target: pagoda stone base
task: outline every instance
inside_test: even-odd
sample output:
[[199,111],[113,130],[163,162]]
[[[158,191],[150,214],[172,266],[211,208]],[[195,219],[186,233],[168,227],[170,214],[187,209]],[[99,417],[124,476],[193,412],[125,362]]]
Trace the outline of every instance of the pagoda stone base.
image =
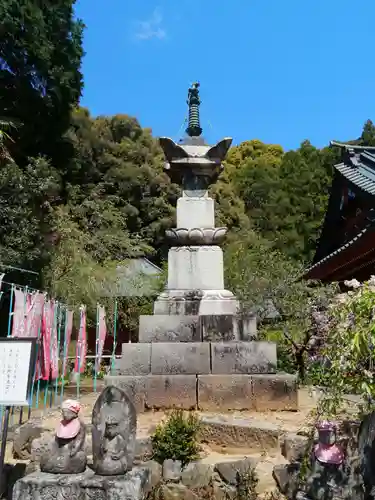
[[173,315],[237,315],[239,308],[239,304],[233,293],[227,290],[221,289],[218,290],[214,289],[207,290],[191,289],[178,290],[168,289],[161,293],[158,297],[154,304],[154,315]]
[[256,317],[251,315],[247,316],[219,315],[172,315],[159,314],[155,315],[144,315],[140,316],[139,325],[139,337],[138,339],[140,343],[154,342],[185,342],[230,341],[241,340],[246,341],[255,340],[257,336],[257,332]]
[[160,410],[175,408],[181,408],[187,410],[197,409],[203,411],[224,411],[237,410],[270,411],[297,411],[298,407],[296,378],[292,375],[284,374],[229,374],[225,375],[211,374],[190,375],[182,374],[165,375],[127,376],[118,375],[105,377],[105,385],[114,385],[125,391],[134,402],[138,413],[147,409]]
[[159,341],[123,344],[121,358],[117,359],[111,376],[106,377],[105,384],[118,386],[126,392],[133,401],[138,411],[149,409],[166,409],[176,407],[185,409],[216,410],[296,410],[297,406],[297,393],[296,376],[276,373],[277,356],[275,343],[259,341],[228,341],[214,342],[201,340],[200,318],[192,317],[192,330],[197,340],[173,341]]

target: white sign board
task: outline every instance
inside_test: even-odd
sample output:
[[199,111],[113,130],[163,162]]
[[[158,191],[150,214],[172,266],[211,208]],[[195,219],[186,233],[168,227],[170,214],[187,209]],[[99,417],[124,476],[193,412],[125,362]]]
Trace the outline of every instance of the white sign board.
[[0,405],[5,406],[25,406],[30,404],[31,389],[35,366],[35,349],[36,345],[34,339],[14,338],[0,338]]

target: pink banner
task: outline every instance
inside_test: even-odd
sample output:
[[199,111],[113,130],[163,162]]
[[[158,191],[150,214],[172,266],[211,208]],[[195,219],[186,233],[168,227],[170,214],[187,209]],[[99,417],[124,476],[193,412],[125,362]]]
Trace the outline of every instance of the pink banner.
[[25,315],[27,306],[26,304],[27,300],[27,296],[22,290],[18,289],[14,289],[13,294],[14,292],[14,303],[12,323],[12,337],[25,337]]
[[69,349],[71,338],[73,326],[73,311],[67,311],[66,316],[65,338],[64,345],[64,355],[63,376],[65,377],[66,375],[68,364]]
[[78,372],[83,373],[85,369],[87,349],[87,344],[86,321],[86,307],[81,305],[80,312],[80,322],[79,333],[76,346],[76,353],[75,366],[74,370],[77,374]]
[[98,341],[97,354],[97,370],[101,369],[100,368],[101,360],[103,353],[103,349],[107,333],[106,324],[106,316],[104,307],[100,306],[98,306],[98,336],[97,343]]
[[51,379],[57,379],[59,375],[58,362],[59,364],[58,340],[58,311],[59,305],[53,301],[51,301],[52,328],[51,329]]
[[27,295],[26,304],[27,309],[26,316],[26,336],[31,337],[36,337],[36,338],[40,335],[40,331],[42,322],[43,310],[45,298],[45,295],[39,292],[35,292]]
[[50,376],[51,366],[51,341],[53,322],[53,312],[54,314],[53,302],[47,301],[44,305],[43,311],[42,326],[42,344],[43,360],[41,368],[41,378],[44,380],[49,380]]
[[21,290],[15,288],[14,293],[14,307],[13,314],[12,337],[30,337],[37,338],[39,334],[41,326],[44,302],[44,294],[37,292],[31,293],[25,293]]

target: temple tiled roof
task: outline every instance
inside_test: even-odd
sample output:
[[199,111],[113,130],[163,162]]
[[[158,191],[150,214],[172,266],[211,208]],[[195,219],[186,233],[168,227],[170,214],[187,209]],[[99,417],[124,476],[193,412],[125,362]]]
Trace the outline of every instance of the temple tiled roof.
[[319,267],[324,263],[337,256],[341,253],[348,249],[349,247],[353,246],[359,242],[363,238],[372,230],[374,229],[374,223],[369,223],[369,225],[357,234],[354,238],[347,242],[337,249],[320,260],[305,270],[304,274],[305,276],[311,273],[315,269]]
[[332,141],[330,146],[336,146],[342,148],[342,162],[334,167],[336,170],[345,177],[348,181],[352,183],[360,189],[372,195],[375,195],[375,147],[355,146],[357,145],[344,144]]

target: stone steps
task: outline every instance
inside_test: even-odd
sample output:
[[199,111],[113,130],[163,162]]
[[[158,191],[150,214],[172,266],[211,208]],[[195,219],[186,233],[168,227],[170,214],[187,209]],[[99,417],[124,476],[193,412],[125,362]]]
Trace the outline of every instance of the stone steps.
[[188,375],[184,374],[158,375],[149,374],[144,376],[132,376],[118,375],[105,377],[105,384],[114,385],[125,391],[134,402],[139,413],[148,409],[166,409],[175,407],[187,410],[196,409],[207,411],[251,410],[260,411],[298,411],[298,403],[296,377],[288,374],[208,374]]
[[276,373],[277,357],[276,343],[272,342],[258,341],[243,342],[239,341],[231,342],[170,342],[140,343],[122,344],[122,356],[116,360],[111,375],[193,375],[214,374],[218,375],[231,374],[251,374]]
[[256,317],[252,315],[245,316],[227,315],[178,315],[157,314],[153,315],[141,315],[139,321],[139,343],[160,342],[185,342],[234,341],[236,340],[247,341],[256,339],[257,331]]

